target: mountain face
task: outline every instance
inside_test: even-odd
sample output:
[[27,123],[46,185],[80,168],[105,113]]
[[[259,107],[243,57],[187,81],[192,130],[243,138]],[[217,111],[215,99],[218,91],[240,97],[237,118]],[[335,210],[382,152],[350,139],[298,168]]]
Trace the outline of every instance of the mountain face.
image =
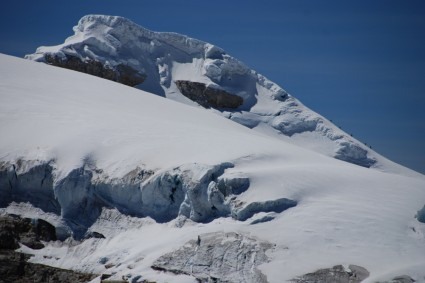
[[387,162],[369,148],[345,133],[326,119],[306,107],[280,87],[233,57],[217,46],[176,33],[156,32],[150,31],[122,17],[91,15],[82,18],[74,29],[75,34],[67,39],[62,45],[38,48],[36,53],[25,56],[29,59],[90,74],[139,88],[143,90],[187,104],[206,108],[242,125],[314,150],[332,157],[365,167],[379,167],[385,171]]
[[[28,226],[24,234],[0,228],[0,244],[8,243],[20,253],[31,254],[30,262],[79,271],[75,276],[95,274],[93,283],[105,278],[136,282],[425,282],[425,177],[391,162],[360,145],[323,118],[305,107],[277,86],[212,45],[176,34],[150,32],[120,17],[86,16],[76,28],[76,35],[60,46],[40,49],[38,54],[28,56],[47,65],[0,54],[0,214],[19,215]],[[356,154],[358,146],[374,164],[356,166],[364,156]],[[33,234],[41,222],[49,232],[49,238],[41,238],[43,229]],[[77,69],[84,73],[58,68],[50,65]],[[355,164],[340,161],[339,154]],[[153,94],[136,88],[149,88]],[[14,258],[17,266],[26,264]],[[96,75],[110,80],[101,79],[83,73]],[[316,146],[317,152],[305,149]],[[367,165],[381,170],[365,169]]]

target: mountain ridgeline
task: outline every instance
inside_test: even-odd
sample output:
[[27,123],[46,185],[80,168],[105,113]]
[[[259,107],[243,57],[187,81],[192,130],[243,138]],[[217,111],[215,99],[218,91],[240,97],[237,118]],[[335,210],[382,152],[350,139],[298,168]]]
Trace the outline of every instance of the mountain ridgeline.
[[[223,116],[250,128],[258,129],[278,138],[298,137],[289,141],[338,159],[365,167],[379,167],[379,156],[367,147],[342,131],[328,120],[304,106],[296,99],[279,86],[228,54],[222,49],[214,45],[176,33],[150,31],[122,17],[97,15],[90,15],[82,18],[74,29],[75,34],[69,38],[61,45],[49,47],[41,47],[33,54],[25,56],[29,59],[90,74],[138,88],[173,100],[200,107],[209,108]],[[317,138],[311,144],[311,135]]]

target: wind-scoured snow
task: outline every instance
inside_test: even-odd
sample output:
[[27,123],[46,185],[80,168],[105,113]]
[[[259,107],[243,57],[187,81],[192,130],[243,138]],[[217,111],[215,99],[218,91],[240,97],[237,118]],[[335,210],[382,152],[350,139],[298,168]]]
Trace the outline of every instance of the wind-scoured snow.
[[117,70],[123,66],[128,66],[141,77],[146,79],[136,87],[186,104],[198,106],[206,104],[199,101],[192,101],[194,95],[187,97],[187,90],[182,90],[175,82],[182,81],[189,83],[201,83],[209,88],[218,89],[243,99],[243,103],[235,109],[221,108],[210,110],[245,126],[332,157],[365,167],[371,167],[390,172],[403,172],[403,174],[415,174],[405,170],[376,153],[367,146],[342,131],[325,118],[310,110],[279,86],[250,68],[215,45],[175,33],[150,31],[122,17],[95,15],[89,15],[82,18],[74,28],[75,34],[67,39],[63,44],[50,47],[41,47],[33,54],[25,56],[29,59],[52,64],[51,60],[58,62],[65,62],[71,58],[85,62],[99,62],[112,70]]
[[[388,280],[406,274],[418,282],[425,282],[425,224],[421,222],[425,200],[425,178],[419,174],[410,176],[372,170],[337,160],[247,128],[203,109],[192,107],[142,91],[88,75],[7,56],[0,55],[0,188],[1,212],[45,219],[55,226],[61,240],[73,235],[77,239],[47,243],[45,248],[36,251],[22,245],[20,250],[35,255],[30,261],[99,274],[112,274],[114,279],[129,278],[130,282],[140,282],[145,279],[160,282],[195,282],[197,278],[232,278],[241,271],[246,281],[282,282],[337,265],[356,265],[366,269],[369,274],[364,283]],[[237,246],[246,243],[254,247],[266,244],[267,249],[239,253]],[[222,259],[212,257],[204,245],[221,240],[221,244],[210,248],[215,253],[225,255]],[[178,262],[173,262],[173,252],[179,255]],[[187,259],[190,266],[181,266],[181,261]],[[241,269],[231,264],[242,262]],[[104,235],[83,240],[91,235]],[[217,233],[221,238],[210,238]],[[176,39],[175,45],[184,43]]]

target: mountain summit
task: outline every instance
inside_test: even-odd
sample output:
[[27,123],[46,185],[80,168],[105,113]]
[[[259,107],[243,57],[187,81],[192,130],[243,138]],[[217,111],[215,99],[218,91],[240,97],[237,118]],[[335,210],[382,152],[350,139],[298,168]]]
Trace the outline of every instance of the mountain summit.
[[[390,162],[377,154],[368,147],[342,131],[328,120],[304,106],[296,99],[279,86],[228,54],[222,49],[214,45],[176,33],[150,31],[122,17],[97,15],[89,15],[82,18],[74,29],[75,34],[67,39],[62,45],[38,48],[36,53],[25,56],[29,59],[83,72],[98,76],[128,85],[190,105],[208,108],[212,111],[243,125],[270,135],[339,159],[365,167],[375,167],[394,172],[395,165],[387,166]],[[399,167],[396,171],[405,171]]]

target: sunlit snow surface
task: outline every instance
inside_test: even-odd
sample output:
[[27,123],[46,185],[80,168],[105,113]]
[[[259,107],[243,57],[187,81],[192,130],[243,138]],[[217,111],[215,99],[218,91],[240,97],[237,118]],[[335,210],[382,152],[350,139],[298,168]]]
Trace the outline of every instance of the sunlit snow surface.
[[144,28],[122,17],[101,15],[88,15],[83,17],[73,29],[75,34],[65,40],[63,44],[48,47],[44,46],[38,48],[34,54],[27,55],[25,58],[46,63],[46,56],[65,59],[70,56],[84,62],[95,61],[112,68],[122,65],[128,66],[146,76],[146,80],[136,87],[147,91],[188,105],[201,107],[181,93],[175,82],[181,80],[204,84],[211,87],[220,89],[243,98],[243,104],[236,109],[209,109],[213,112],[238,123],[263,133],[335,158],[363,166],[376,168],[383,171],[400,172],[404,174],[416,174],[393,163],[376,153],[367,146],[341,130],[330,121],[309,109],[279,86],[216,46],[184,35],[170,32],[155,32]]
[[[114,208],[105,208],[90,229],[104,234],[107,239],[88,239],[83,242],[49,243],[46,248],[37,251],[22,247],[23,251],[36,255],[30,261],[96,273],[116,273],[115,278],[127,275],[165,282],[195,282],[194,277],[153,271],[150,267],[157,258],[178,248],[199,235],[212,232],[236,232],[277,245],[267,253],[271,261],[258,267],[270,282],[282,282],[306,273],[340,264],[354,264],[362,266],[371,273],[365,282],[390,279],[398,275],[407,274],[419,282],[425,282],[425,225],[414,217],[425,204],[425,179],[422,175],[410,176],[368,169],[333,159],[249,129],[205,110],[188,106],[135,89],[83,74],[32,62],[0,55],[0,161],[13,163],[20,159],[42,162],[53,161],[55,184],[76,168],[80,168],[88,160],[111,178],[120,178],[139,166],[154,171],[152,178],[177,167],[187,168],[193,178],[203,175],[207,167],[229,162],[234,165],[224,170],[223,177],[242,176],[250,180],[249,188],[235,197],[242,203],[264,202],[284,198],[296,201],[297,205],[280,213],[261,212],[242,222],[231,217],[217,218],[207,223],[197,223],[189,220],[180,228],[177,219],[159,224],[149,217],[139,218],[123,215]],[[1,211],[46,219],[58,226],[64,225],[60,215],[44,212],[26,203],[13,203]],[[267,215],[275,218],[270,221],[256,224],[250,223]],[[114,265],[109,269],[105,269],[105,262]]]

